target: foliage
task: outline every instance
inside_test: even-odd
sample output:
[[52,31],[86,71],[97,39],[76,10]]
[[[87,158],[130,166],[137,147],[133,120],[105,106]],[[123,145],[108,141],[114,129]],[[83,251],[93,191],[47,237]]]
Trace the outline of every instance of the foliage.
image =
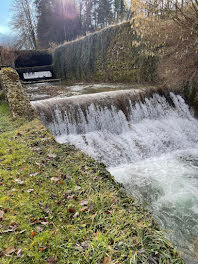
[[0,65],[4,65],[9,66],[13,65],[16,58],[16,56],[15,47],[0,46]]
[[183,1],[158,1],[150,0],[148,3],[140,0],[131,1],[131,9],[133,14],[133,18],[131,21],[133,30],[135,29],[139,37],[138,41],[133,42],[133,45],[143,47],[142,50],[143,54],[157,55],[159,56],[158,73],[159,79],[167,86],[181,87],[188,82],[192,82],[198,79],[197,60],[198,62],[197,47],[198,31],[196,27],[198,20],[198,2],[193,0]]
[[20,120],[12,121],[6,104],[0,102],[0,160],[0,222],[0,262],[4,264],[63,263],[93,263],[120,263],[167,263],[184,264],[176,250],[172,248],[171,244],[163,238],[156,225],[147,211],[137,205],[122,192],[119,185],[115,184],[113,180],[102,164],[97,163],[73,147],[65,145],[58,145],[38,120],[22,125]]

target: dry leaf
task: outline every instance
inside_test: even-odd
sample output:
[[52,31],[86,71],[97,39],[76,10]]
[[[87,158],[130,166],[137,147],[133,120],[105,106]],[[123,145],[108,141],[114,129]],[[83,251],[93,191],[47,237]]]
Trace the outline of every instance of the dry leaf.
[[33,231],[30,236],[32,238],[37,234]]
[[105,257],[104,260],[103,264],[107,264],[111,263],[111,257],[109,256],[107,257]]
[[34,173],[29,175],[31,176],[29,177],[33,177],[38,175],[38,173]]
[[13,254],[16,250],[13,246],[8,247],[5,251],[5,255],[9,255]]
[[1,233],[0,231],[1,234],[6,233],[15,232],[17,230],[17,226],[10,226],[10,229],[2,231]]
[[17,251],[17,258],[20,258],[22,255],[22,250],[21,249]]
[[33,189],[28,189],[27,192],[30,193],[34,191]]
[[80,202],[80,205],[83,206],[88,205],[89,201],[88,200],[84,200]]
[[42,232],[43,230],[44,229],[39,226],[38,226],[35,228],[37,232]]
[[45,226],[49,224],[49,222],[40,222],[41,224]]
[[55,154],[48,154],[47,157],[53,159],[54,159],[58,156]]
[[81,190],[81,187],[79,186],[75,186],[74,189],[74,191],[78,191]]
[[76,212],[75,208],[70,207],[68,210],[70,213],[75,213]]
[[19,185],[23,185],[24,183],[25,182],[19,179],[15,179],[15,182],[19,184]]
[[88,249],[89,247],[89,242],[87,241],[85,241],[81,243],[81,245],[84,249]]
[[75,246],[75,250],[76,249],[80,251],[83,251],[83,247],[78,244],[76,244]]
[[4,213],[4,211],[0,211],[0,221],[4,220],[3,219]]
[[84,212],[88,210],[90,208],[87,207],[85,207],[81,209],[80,212]]
[[57,177],[53,177],[52,176],[51,181],[57,183],[60,179]]
[[5,212],[3,213],[7,213],[9,209],[7,208],[6,207],[3,211]]
[[76,212],[73,217],[75,219],[79,216],[79,212]]
[[49,258],[47,261],[48,264],[56,264],[57,263],[56,258]]

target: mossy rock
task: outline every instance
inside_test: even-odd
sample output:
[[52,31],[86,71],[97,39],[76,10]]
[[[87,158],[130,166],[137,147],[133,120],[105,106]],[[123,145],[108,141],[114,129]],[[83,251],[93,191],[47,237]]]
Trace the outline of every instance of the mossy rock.
[[34,117],[34,111],[31,105],[28,97],[23,86],[22,85],[19,79],[18,73],[13,69],[11,68],[3,68],[0,72],[0,81],[11,111],[12,113],[13,118],[23,117],[29,120],[33,119]]

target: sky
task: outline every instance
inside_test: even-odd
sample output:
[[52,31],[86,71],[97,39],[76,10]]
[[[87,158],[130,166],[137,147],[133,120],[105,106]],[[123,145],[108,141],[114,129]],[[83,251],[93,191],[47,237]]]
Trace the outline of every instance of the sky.
[[0,33],[7,34],[11,34],[11,31],[9,27],[9,22],[11,15],[10,9],[12,1],[13,0],[0,0]]

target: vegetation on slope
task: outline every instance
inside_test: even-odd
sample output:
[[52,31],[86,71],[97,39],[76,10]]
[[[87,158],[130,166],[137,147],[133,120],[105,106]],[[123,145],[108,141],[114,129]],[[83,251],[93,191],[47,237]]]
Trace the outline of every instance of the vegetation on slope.
[[156,58],[140,54],[141,48],[139,47],[132,46],[132,42],[136,40],[137,36],[134,30],[132,30],[129,22],[126,22],[119,25],[111,26],[82,38],[64,44],[55,49],[53,54],[54,68],[55,73],[58,78],[76,81],[77,80],[84,81],[128,82],[135,83],[140,82],[154,82],[155,78]]
[[176,1],[177,0],[171,1],[167,0],[163,1],[159,0],[151,0],[147,1],[139,0],[135,0],[131,2],[131,9],[133,16],[131,23],[133,29],[139,37],[138,41],[135,41],[134,45],[144,47],[140,50],[144,54],[152,54],[158,57],[158,64],[156,68],[156,74],[160,83],[170,88],[176,88],[180,89],[185,86],[188,86],[188,89],[197,88],[198,86],[198,69],[197,65],[198,61],[198,0]]
[[4,102],[0,102],[0,235],[0,262],[4,264],[31,263],[39,264],[46,263],[98,263],[177,263],[183,263],[175,249],[165,240],[148,212],[137,206],[133,200],[129,199],[121,189],[113,180],[103,165],[96,162],[71,146],[57,144],[51,135],[46,130],[38,120],[33,121],[22,125],[23,120],[12,121],[10,115],[8,107]]

